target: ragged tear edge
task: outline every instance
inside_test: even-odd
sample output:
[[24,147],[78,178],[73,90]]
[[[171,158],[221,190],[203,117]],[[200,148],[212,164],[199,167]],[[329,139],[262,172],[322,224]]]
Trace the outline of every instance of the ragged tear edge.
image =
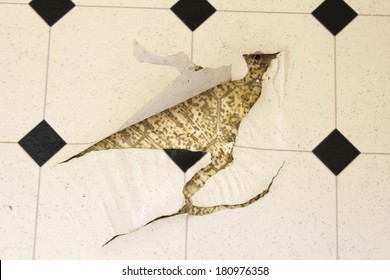
[[291,72],[292,68],[291,61],[287,51],[283,51],[278,54],[276,59],[272,62],[269,68],[265,73],[268,77],[272,77],[272,88],[278,98],[277,105],[280,109],[283,102],[283,98],[285,97],[288,83],[288,77]]
[[[226,61],[230,61],[230,65],[226,65],[216,68],[205,68],[195,71],[197,66],[191,63],[187,55],[182,52],[168,56],[161,56],[151,52],[134,39],[133,54],[140,62],[175,67],[181,74],[174,80],[158,95],[143,106],[120,127],[118,131],[123,129],[172,107],[193,97],[226,81],[242,79],[248,73],[248,68],[242,54],[226,48],[223,49],[227,56]],[[282,100],[285,93],[288,73],[291,69],[290,62],[287,51],[281,51],[278,55],[264,75],[272,76],[273,86],[275,91],[279,97],[278,106]],[[274,61],[278,61],[276,67]]]
[[[271,63],[266,71],[263,76],[262,83],[262,92],[261,96],[257,102],[262,102],[266,98],[270,101],[270,105],[268,109],[274,112],[277,111],[279,118],[274,120],[275,124],[279,123],[284,121],[283,108],[283,98],[285,97],[289,74],[290,74],[292,69],[288,51],[280,51],[276,57],[276,58],[271,61]],[[226,143],[226,144],[223,148],[227,150],[234,150],[238,137],[237,137],[235,142]],[[254,114],[254,106],[249,112],[247,116],[244,117],[240,125],[239,130],[244,123],[246,118],[250,115]],[[199,201],[195,202],[199,206],[207,207],[209,205],[203,204]],[[202,187],[202,191],[207,191],[207,183]],[[231,164],[222,170],[225,170],[233,165],[234,165],[234,159]],[[196,200],[196,199],[198,193],[192,197]],[[240,72],[236,68],[236,73]],[[235,64],[231,67],[235,68]],[[240,64],[238,67],[241,68]]]
[[190,61],[187,55],[182,52],[175,54],[167,56],[161,56],[157,54],[151,52],[137,41],[133,39],[133,54],[139,62],[146,62],[151,64],[162,65],[170,66],[175,68],[181,73],[189,70],[193,70],[195,67]]
[[[276,105],[280,108],[280,103],[282,100],[285,93],[288,71],[291,68],[285,65],[289,63],[287,52],[281,51],[277,56],[271,63],[267,70],[264,74],[263,79],[263,89],[267,88],[270,94],[274,95],[273,99],[278,100]],[[127,231],[129,232],[122,233],[115,235],[105,243],[101,246],[106,246],[111,242],[118,237],[124,236],[126,235],[142,229],[143,228],[156,221],[178,215],[178,213],[174,213],[172,214],[160,216],[148,222],[142,226],[138,228]],[[235,75],[236,79],[241,79],[241,75],[245,72],[245,76],[247,72],[247,67],[245,63],[245,69],[243,69],[239,62],[236,65],[236,70]],[[235,142],[230,142],[225,144],[222,148],[230,151],[234,149],[235,145]],[[268,186],[268,190],[273,182],[273,181],[278,175],[284,164],[284,161],[279,168],[276,174],[272,179],[271,183]],[[232,68],[234,68],[234,64],[230,67],[231,75],[230,79],[233,79],[234,74]],[[204,187],[205,189],[208,183]],[[242,57],[242,54],[239,55]],[[234,161],[231,163],[234,164]],[[200,93],[204,91],[198,92]],[[202,167],[198,168],[201,169]]]
[[[273,143],[280,147],[288,147],[288,141],[285,137],[283,130],[290,121],[286,112],[286,105],[288,105],[284,99],[288,97],[289,83],[289,79],[292,69],[292,63],[290,59],[288,51],[281,51],[271,63],[264,76],[263,81],[263,90],[262,95],[263,100],[267,102],[268,106],[261,106],[263,111],[262,113],[263,119],[271,129],[277,136],[273,138]],[[254,114],[256,110],[255,106],[249,114]],[[244,120],[242,124],[245,124]]]
[[[272,134],[271,138],[267,138],[265,142],[271,142],[277,146],[288,147],[288,141],[285,137],[284,129],[286,129],[286,125],[290,122],[289,116],[286,110],[287,103],[285,98],[289,99],[288,96],[290,90],[289,86],[291,82],[289,78],[293,69],[288,50],[282,50],[277,54],[276,58],[272,60],[267,70],[264,74],[262,80],[262,93],[259,99],[249,112],[247,116],[243,118],[236,141],[239,145],[243,145],[243,135],[247,135],[248,133],[253,136],[250,131],[254,129],[267,130]],[[266,53],[271,53],[275,50],[264,52]],[[261,124],[257,125],[255,124],[261,121]]]
[[[176,216],[181,214],[178,212],[175,213],[161,216],[160,216],[133,230],[128,230],[127,232],[118,234],[115,235],[104,243],[101,247],[104,247],[119,237],[127,235],[135,232],[142,229],[147,226],[159,220],[168,218]],[[260,193],[251,199],[243,203],[250,203],[249,206],[252,202],[249,201],[255,199],[256,199],[256,201],[262,197],[269,192],[270,189],[273,184],[275,179],[279,176],[280,172],[284,166],[285,165],[285,161],[283,161],[277,170],[275,174],[271,179],[271,180],[264,191]],[[225,206],[221,204],[219,205],[216,206]],[[196,208],[200,208],[202,207],[198,207]]]
[[[288,85],[288,77],[293,69],[293,64],[289,56],[289,50],[282,50],[268,49],[266,50],[262,50],[262,53],[274,53],[278,52],[277,58],[273,60],[265,73],[263,77],[263,86],[269,86],[266,76],[272,78],[272,89],[269,91],[278,96],[278,100],[277,104],[279,108],[283,98],[286,94],[286,89]],[[220,39],[218,39],[219,43],[222,46],[218,53],[223,54],[226,60],[230,62],[231,68],[231,80],[238,80],[243,78],[247,74],[248,70],[245,60],[242,55],[245,53],[254,53],[258,51],[258,49],[246,49],[244,53],[241,48],[240,48]]]

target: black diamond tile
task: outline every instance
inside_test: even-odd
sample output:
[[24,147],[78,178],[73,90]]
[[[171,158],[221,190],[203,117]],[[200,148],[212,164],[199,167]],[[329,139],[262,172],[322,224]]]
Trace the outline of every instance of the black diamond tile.
[[184,173],[203,157],[206,153],[200,152],[193,152],[188,150],[174,149],[163,149],[166,153],[176,164]]
[[360,154],[359,150],[352,145],[336,128],[312,151],[336,176],[347,166]]
[[24,137],[19,141],[19,145],[26,151],[39,166],[41,166],[45,163],[63,147],[67,144],[44,119],[41,123],[40,123],[33,129]]
[[32,0],[29,4],[47,23],[50,26],[52,26],[66,14],[76,5],[70,0]]
[[217,10],[206,0],[179,0],[175,5],[170,8],[183,22],[185,24],[193,31],[196,29],[213,14]]
[[357,14],[351,7],[342,0],[326,0],[312,12],[312,15],[319,21],[335,36],[355,18]]

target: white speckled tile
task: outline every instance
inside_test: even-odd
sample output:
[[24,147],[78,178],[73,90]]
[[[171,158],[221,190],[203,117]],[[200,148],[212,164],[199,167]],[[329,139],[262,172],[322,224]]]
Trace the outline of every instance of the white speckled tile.
[[249,11],[255,11],[278,12],[305,13],[311,13],[323,0],[308,0],[302,1],[280,0],[267,0],[263,1],[249,0],[238,1],[234,0],[208,0],[217,10],[226,10]]
[[129,7],[139,7],[160,8],[169,8],[175,4],[178,0],[146,0],[148,1],[142,0],[71,0],[77,5],[102,6],[106,6]]
[[390,127],[390,85],[389,81],[390,71],[390,33],[379,31],[390,30],[390,17],[358,17],[348,28],[347,32],[342,32],[337,38],[337,85],[338,127],[347,135],[350,140],[360,151],[369,152],[390,152],[390,139],[389,135]]
[[247,181],[232,181],[222,172],[211,178],[204,188],[218,184],[219,192],[232,193],[231,197],[237,197],[236,189],[242,186],[251,189],[251,193],[260,191],[266,187],[283,160],[285,165],[276,179],[270,193],[257,202],[243,209],[221,211],[212,215],[200,217],[190,217],[188,227],[188,259],[335,259],[336,253],[335,177],[310,153],[300,152],[267,152],[237,148],[234,155],[236,160],[232,166],[228,167]]
[[46,118],[49,123],[58,127],[57,132],[68,142],[74,143],[96,141],[114,132],[146,102],[165,88],[179,73],[176,69],[166,66],[152,65],[138,62],[132,53],[134,38],[151,51],[163,55],[167,55],[182,51],[189,55],[191,44],[191,33],[185,26],[176,24],[177,20],[170,10],[149,10],[96,8],[76,7],[52,28],[51,35],[50,56],[54,57],[49,66],[48,90],[46,112]]
[[[43,107],[45,87],[48,43],[48,27],[41,25],[42,20],[32,14],[30,6],[24,5],[8,5],[2,4],[0,8],[0,96],[1,100],[0,105],[0,141],[12,141],[16,142],[20,140],[28,130],[42,120],[43,116]],[[32,31],[29,27],[33,27]]]
[[347,0],[344,2],[346,2],[359,14],[369,14],[373,15],[377,14],[380,15],[390,15],[390,1],[386,0],[369,0],[371,1],[363,0]]
[[[127,151],[119,150],[103,152],[98,155],[93,153],[80,159],[74,160],[66,164],[43,168],[38,221],[36,258],[41,259],[137,258],[183,258],[185,219],[171,221],[157,222],[152,226],[139,230],[145,234],[131,232],[129,236],[119,237],[112,249],[110,244],[105,247],[103,254],[101,246],[113,236],[135,230],[158,216],[174,213],[181,207],[183,200],[181,191],[184,180],[184,175],[162,150],[150,150],[132,149]],[[147,238],[163,241],[167,244],[159,248],[154,243],[146,243]],[[169,225],[173,225],[169,232],[176,237],[160,236],[161,232],[166,232]],[[167,245],[177,249],[167,252]],[[123,246],[121,250],[117,246]],[[115,257],[117,251],[119,255]]]
[[33,254],[34,233],[36,208],[37,204],[37,195],[39,176],[39,168],[17,144],[0,144],[0,240],[0,259],[31,259]]
[[376,155],[360,155],[351,165],[349,169],[344,172],[338,177],[339,209],[339,238],[340,258],[345,259],[390,259],[390,221],[389,217],[390,213],[390,156]]

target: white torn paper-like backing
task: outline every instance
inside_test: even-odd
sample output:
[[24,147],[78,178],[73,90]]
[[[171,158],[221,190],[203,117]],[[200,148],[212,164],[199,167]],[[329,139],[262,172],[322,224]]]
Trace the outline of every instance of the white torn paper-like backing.
[[224,66],[215,69],[211,68],[202,69],[195,71],[196,66],[192,64],[184,53],[180,53],[166,57],[160,56],[150,52],[136,41],[134,43],[134,56],[141,62],[175,67],[181,74],[173,81],[160,93],[138,110],[120,129],[131,125],[158,113],[186,100],[206,90],[231,79],[231,66]]

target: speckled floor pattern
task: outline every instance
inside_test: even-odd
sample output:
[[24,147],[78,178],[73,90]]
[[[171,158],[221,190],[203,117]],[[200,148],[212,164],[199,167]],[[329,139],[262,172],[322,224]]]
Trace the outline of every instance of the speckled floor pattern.
[[[0,0],[0,259],[390,259],[390,32],[390,1],[340,0],[271,1],[179,0],[144,1],[134,0]],[[277,71],[284,77],[283,93],[264,95],[242,122],[236,144],[233,164],[210,179],[194,200],[194,204],[239,203],[243,192],[250,197],[259,191],[257,185],[265,186],[283,161],[285,165],[269,194],[258,202],[243,209],[227,210],[203,217],[179,216],[162,220],[115,240],[103,248],[95,241],[106,224],[80,206],[86,193],[80,192],[80,201],[68,201],[64,195],[66,187],[52,170],[57,162],[84,149],[102,136],[111,134],[128,119],[127,108],[135,108],[145,101],[138,91],[158,92],[178,74],[172,70],[158,67],[149,74],[147,68],[132,68],[131,46],[134,38],[156,53],[167,55],[183,52],[197,65],[216,67],[223,66],[226,47],[241,54],[260,50],[266,53],[285,52],[288,63],[278,65]],[[127,153],[103,156],[127,165],[137,163],[128,176],[108,178],[114,167],[106,165],[101,179],[83,176],[84,182],[142,182],[158,187],[171,185],[179,187],[210,159],[186,152],[136,149]],[[75,166],[74,172],[83,174],[84,170]]]

